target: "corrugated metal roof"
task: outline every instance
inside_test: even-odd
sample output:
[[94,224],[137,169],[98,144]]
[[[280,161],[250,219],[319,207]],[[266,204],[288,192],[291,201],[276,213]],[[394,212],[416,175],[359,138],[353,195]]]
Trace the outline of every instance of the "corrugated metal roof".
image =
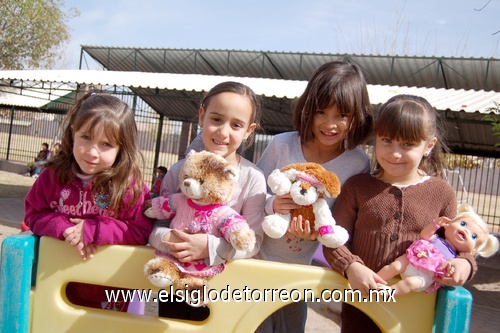
[[6,86],[0,85],[0,105],[4,105],[20,107],[40,109],[50,103],[58,100],[68,95],[68,92],[75,90],[72,86],[65,84],[58,89],[51,89],[51,90],[43,88],[41,82],[34,82],[34,85],[26,86],[22,88],[11,86]]
[[[75,89],[67,83],[118,86],[141,89],[145,92],[149,90],[164,90],[204,92],[220,82],[227,81],[236,81],[241,82],[249,86],[259,95],[270,97],[293,99],[299,97],[305,89],[307,82],[258,78],[201,75],[195,74],[146,73],[140,72],[94,71],[76,70],[24,70],[20,71],[0,71],[0,80],[18,80],[35,82],[58,83],[58,95],[62,95],[63,83],[67,89]],[[425,97],[437,110],[446,110],[485,113],[486,109],[494,105],[495,101],[500,102],[500,93],[492,91],[484,91],[406,87],[379,85],[367,85],[371,103],[375,105],[383,103],[393,96],[399,94],[411,94]],[[31,86],[29,94],[35,94],[35,87]],[[55,95],[56,91],[51,94]]]
[[171,49],[143,48],[121,48],[101,46],[82,46],[82,53],[89,55],[108,70],[215,75],[246,77],[257,77],[290,80],[308,80],[314,70],[325,62],[334,61],[347,61],[358,64],[362,69],[368,83],[376,85],[407,86],[453,89],[500,91],[500,59],[437,57],[425,57],[370,55],[298,53],[228,50]]
[[[43,89],[67,88],[66,93],[76,89],[77,84],[128,87],[159,113],[173,120],[188,121],[196,121],[198,113],[198,106],[204,91],[207,91],[217,83],[229,80],[239,81],[251,87],[257,94],[262,95],[263,113],[262,126],[267,133],[276,133],[292,130],[292,101],[304,91],[307,82],[270,79],[184,74],[102,71],[65,70],[59,71],[45,71],[27,70],[25,71],[0,71],[0,79],[4,84],[0,86],[0,92],[21,81],[24,86],[31,82],[31,90],[36,85]],[[447,118],[447,142],[454,151],[476,150],[485,154],[500,155],[500,148],[494,147],[495,139],[492,135],[490,124],[481,121],[487,108],[493,106],[495,101],[500,101],[500,93],[491,91],[483,91],[406,87],[375,85],[367,85],[372,104],[378,105],[397,94],[412,94],[424,97]],[[3,98],[0,94],[0,104],[9,105]]]

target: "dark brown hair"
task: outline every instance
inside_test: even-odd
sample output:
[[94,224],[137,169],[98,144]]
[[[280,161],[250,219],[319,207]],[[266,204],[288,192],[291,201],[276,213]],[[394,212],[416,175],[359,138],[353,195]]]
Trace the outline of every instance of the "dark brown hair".
[[346,62],[330,62],[324,64],[315,70],[307,85],[306,90],[296,102],[294,112],[294,128],[298,131],[302,144],[310,141],[314,139],[312,128],[315,113],[319,110],[324,110],[336,104],[341,112],[348,115],[347,130],[346,140],[344,144],[347,149],[352,149],[368,140],[373,130],[373,111],[370,103],[365,79],[359,67],[354,64]]
[[218,84],[208,91],[204,96],[199,106],[206,110],[208,106],[212,97],[221,93],[228,92],[235,93],[239,95],[248,97],[252,106],[252,114],[250,118],[250,125],[255,122],[256,128],[249,136],[246,140],[244,149],[245,148],[249,147],[253,144],[256,130],[260,129],[261,109],[260,100],[258,96],[254,93],[252,89],[245,85],[241,83],[232,81],[227,81]]
[[[442,121],[435,109],[430,104],[426,99],[418,96],[402,94],[392,97],[380,107],[375,125],[375,135],[385,137],[395,140],[409,142],[431,141],[435,136],[438,140],[428,156],[423,157],[418,168],[430,175],[444,178],[444,171],[445,162],[443,153],[448,150],[442,139],[443,131]],[[375,166],[375,173],[383,171],[377,162]]]
[[143,182],[139,163],[143,163],[143,158],[137,146],[137,128],[132,110],[125,102],[111,95],[103,94],[87,93],[81,99],[77,101],[67,114],[63,123],[63,134],[60,152],[46,166],[57,170],[57,180],[63,184],[68,184],[75,179],[74,171],[79,169],[73,153],[74,133],[84,126],[89,126],[91,138],[98,131],[104,131],[108,139],[120,147],[114,164],[108,169],[96,174],[92,182],[92,191],[95,195],[99,191],[106,191],[110,196],[109,207],[116,213],[123,208],[121,204],[129,188],[131,195],[130,205],[134,204],[141,195],[143,188]]

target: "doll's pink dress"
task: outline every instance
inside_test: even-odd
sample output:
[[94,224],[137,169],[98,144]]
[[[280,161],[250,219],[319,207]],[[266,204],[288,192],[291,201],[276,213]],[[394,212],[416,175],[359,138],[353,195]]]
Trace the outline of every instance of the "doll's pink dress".
[[[433,281],[432,277],[444,274],[447,270],[439,270],[439,266],[446,261],[456,257],[456,253],[446,241],[446,240],[435,234],[428,240],[420,240],[414,241],[410,247],[406,251],[406,257],[409,263],[409,265],[418,270],[421,276],[426,275],[426,280],[430,282],[428,284],[420,289],[426,292],[433,292],[437,290],[441,287],[441,284]],[[407,267],[406,273],[414,270],[410,267]],[[412,274],[406,274],[407,276]]]
[[[242,216],[229,206],[224,204],[202,205],[198,205],[182,193],[177,193],[164,197],[160,196],[152,200],[152,207],[156,218],[163,219],[172,219],[170,226],[171,229],[183,230],[192,234],[201,233],[205,233],[214,235],[218,237],[222,237],[228,242],[230,242],[230,236],[235,230],[244,229],[248,229],[248,225]],[[174,263],[181,272],[194,276],[201,277],[206,277],[213,276],[225,270],[225,263],[210,265],[206,263],[205,259],[201,259],[188,262],[182,262],[170,254],[156,250],[155,255],[165,258]]]

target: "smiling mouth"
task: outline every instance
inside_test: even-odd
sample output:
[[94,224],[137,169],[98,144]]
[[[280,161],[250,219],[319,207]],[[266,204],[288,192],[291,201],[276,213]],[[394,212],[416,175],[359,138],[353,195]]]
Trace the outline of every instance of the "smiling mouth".
[[214,139],[212,140],[215,144],[220,145],[228,145],[226,143],[218,141]]
[[325,132],[321,131],[321,133],[325,136],[331,137],[335,137],[338,133]]

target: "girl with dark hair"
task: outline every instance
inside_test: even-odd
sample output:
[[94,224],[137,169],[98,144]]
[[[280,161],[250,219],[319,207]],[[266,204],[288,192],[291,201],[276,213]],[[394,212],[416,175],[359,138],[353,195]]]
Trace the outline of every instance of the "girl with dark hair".
[[[257,164],[267,178],[273,170],[295,163],[316,162],[329,171],[336,173],[342,184],[353,175],[368,172],[370,167],[369,158],[360,146],[368,140],[373,128],[373,114],[364,77],[358,66],[345,62],[329,62],[319,67],[313,74],[307,85],[306,90],[297,101],[294,111],[294,126],[296,131],[276,135],[264,152]],[[309,221],[303,221],[300,217],[291,221],[289,230],[283,238],[275,239],[265,236],[257,258],[288,263],[309,265],[319,245],[316,232],[310,226]],[[303,301],[288,305],[277,311],[265,320],[259,328],[257,332],[304,332],[307,315],[307,305]],[[266,214],[288,214],[290,210],[301,208],[293,202],[292,197],[288,194],[283,196],[269,195],[266,204]],[[331,210],[336,199],[326,198]],[[272,193],[268,187],[268,193]]]

